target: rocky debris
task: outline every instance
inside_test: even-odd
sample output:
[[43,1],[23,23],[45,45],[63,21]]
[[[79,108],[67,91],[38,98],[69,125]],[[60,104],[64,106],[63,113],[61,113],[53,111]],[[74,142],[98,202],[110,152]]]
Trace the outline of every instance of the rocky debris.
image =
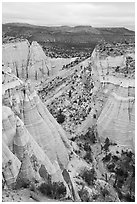
[[73,61],[67,64],[62,66],[62,71],[64,69],[68,69],[77,65],[87,59],[91,56],[91,54],[87,54],[89,55],[78,57],[80,58],[77,58]]
[[58,58],[52,58],[48,57],[49,60],[51,64],[52,69],[51,70],[52,73],[51,74],[52,76],[56,76],[57,73],[69,64],[74,64],[74,63],[77,58],[60,58],[62,57]]
[[96,47],[97,51],[101,52],[100,53],[100,57],[105,56],[118,56],[123,55],[128,53],[126,52],[130,53],[133,52],[135,47],[135,43],[119,42],[118,42],[114,44],[115,43],[111,43],[103,42],[105,43],[98,44]]
[[102,160],[105,166],[108,171],[107,175],[108,181],[111,185],[113,185],[117,192],[120,199],[120,200],[125,201],[134,201],[135,197],[135,160],[135,156],[131,149],[125,148],[119,149],[117,145],[115,147],[115,151],[112,151],[113,146],[112,148],[111,143],[108,147],[107,153],[104,154],[104,156]]
[[95,48],[94,53],[95,61],[97,57],[99,59],[95,62],[97,67],[98,71],[104,75],[113,75],[117,77],[120,77],[125,78],[125,77],[134,79],[135,65],[135,44],[133,43],[129,44],[123,43],[119,44],[118,42],[116,45],[105,43],[107,44],[99,45]]
[[[67,120],[66,120],[62,123],[63,129],[64,127],[66,131],[71,131],[72,134],[75,129],[76,129],[77,125],[81,124],[81,123],[87,116],[91,110],[90,104],[94,105],[92,94],[94,94],[95,89],[95,85],[93,81],[92,77],[90,73],[90,67],[89,65],[89,70],[85,70],[81,65],[79,71],[75,70],[74,73],[64,80],[67,82],[65,88],[64,86],[65,91],[53,99],[47,107],[48,107],[50,111],[54,116],[56,118],[58,118],[59,112],[61,108],[62,115],[63,114]],[[50,95],[47,93],[51,93],[50,88],[53,92],[55,86],[55,88],[61,85],[60,80],[63,84],[64,78],[62,79],[58,77],[50,83],[45,87],[44,88],[40,94],[42,98],[45,96],[45,89],[47,94],[46,98]],[[71,119],[74,119],[75,117],[74,125],[70,127],[70,121],[72,125],[72,123]],[[71,92],[71,98],[70,95],[70,90]],[[57,108],[55,110],[55,107],[59,107]],[[54,87],[53,86],[52,84],[54,84]],[[84,110],[86,109],[87,111]]]
[[[46,53],[46,55],[50,57],[55,59],[62,58],[66,59],[69,58],[75,58],[82,59],[88,58],[91,54],[94,48],[96,43],[92,43],[89,46],[89,42],[88,44],[79,43],[74,44],[70,42],[71,43],[62,43],[62,42],[59,44],[53,43],[51,44],[47,42],[48,43],[41,43],[45,53]],[[70,62],[69,64],[71,64]]]

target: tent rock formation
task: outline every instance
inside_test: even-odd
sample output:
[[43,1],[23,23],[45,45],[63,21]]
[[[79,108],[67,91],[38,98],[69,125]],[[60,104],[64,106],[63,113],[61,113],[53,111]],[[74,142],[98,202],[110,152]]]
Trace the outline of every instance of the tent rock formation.
[[59,71],[62,67],[64,65],[68,64],[76,59],[74,58],[51,58],[45,55],[45,54],[41,46],[35,41],[34,40],[31,44],[26,40],[21,40],[23,41],[19,41],[12,43],[3,44],[2,48],[2,52],[3,58],[2,56],[3,66],[4,71],[11,70],[13,74],[21,79],[25,79],[28,78],[32,80],[44,80],[49,76],[53,75]]
[[[23,93],[18,94],[22,90],[22,85],[13,87],[10,90],[10,81],[9,83],[9,88],[3,93],[8,95],[12,107],[13,98],[17,98],[18,103],[23,109],[23,118],[19,118],[11,109],[11,108],[3,104],[2,113],[3,137],[3,176],[6,182],[7,186],[15,185],[16,181],[20,181],[20,176],[28,173],[27,166],[26,164],[24,168],[24,159],[31,164],[32,173],[36,180],[40,180],[42,179],[39,174],[39,170],[41,167],[41,165],[44,165],[48,174],[50,175],[54,181],[60,181],[65,182],[61,173],[63,169],[67,167],[69,160],[69,154],[72,150],[68,140],[63,129],[62,128],[48,111],[44,104],[41,101],[35,91],[31,88],[30,84],[24,86],[25,88],[25,94],[23,97]],[[30,161],[25,157],[26,153],[29,157]],[[24,173],[22,173],[22,167]],[[32,178],[29,179],[32,180]]]

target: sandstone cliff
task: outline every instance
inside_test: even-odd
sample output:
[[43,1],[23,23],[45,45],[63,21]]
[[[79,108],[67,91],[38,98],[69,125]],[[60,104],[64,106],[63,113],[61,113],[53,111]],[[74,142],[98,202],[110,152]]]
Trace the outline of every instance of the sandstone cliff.
[[54,75],[61,69],[62,69],[63,65],[69,64],[70,62],[75,60],[75,58],[70,58],[66,59],[60,58],[51,58],[46,56],[41,46],[35,41],[30,44],[27,40],[22,40],[24,41],[19,41],[12,43],[3,44],[2,51],[2,56],[3,54],[2,61],[4,66],[3,69],[8,70],[6,69],[10,68],[13,74],[21,79],[25,79],[28,78],[33,80],[37,80],[39,81],[47,79],[47,77]]
[[[128,52],[124,55],[119,56],[108,56],[106,55],[102,56],[99,50],[98,51],[96,47],[92,56],[93,62],[93,69],[95,73],[103,87],[104,91],[108,96],[108,98],[98,119],[97,123],[99,136],[103,138],[109,137],[112,141],[124,146],[131,147],[134,151],[135,123],[135,81],[134,77],[122,74],[122,69],[126,68],[126,56],[132,56],[134,60],[134,49]],[[117,67],[121,69],[121,74],[114,71]]]
[[[6,106],[3,106],[3,115],[2,119],[3,129],[3,151],[6,152],[5,148],[9,149],[8,151],[11,156],[5,160],[3,160],[4,164],[10,157],[16,158],[19,164],[23,161],[24,155],[24,151],[28,152],[30,158],[34,156],[38,163],[38,167],[40,164],[44,164],[49,174],[55,174],[60,168],[60,167],[57,161],[59,161],[63,168],[67,168],[68,163],[69,159],[68,158],[70,150],[71,152],[71,147],[67,138],[66,137],[65,133],[60,126],[55,120],[48,112],[45,107],[40,100],[35,92],[31,90],[31,92],[27,89],[22,101],[23,95],[21,94],[19,95],[20,90],[15,91],[18,86],[20,85],[16,84],[10,88],[12,81],[9,81],[7,88],[2,92],[8,95],[8,99],[3,101],[3,104],[10,105],[10,107]],[[15,101],[16,100],[18,108],[14,109]],[[23,110],[23,114],[21,116],[20,111]],[[13,113],[10,108],[12,106]],[[10,102],[7,104],[7,100]],[[4,88],[4,83],[2,87]],[[14,157],[12,156],[14,153]]]
[[[28,79],[25,83],[8,70],[3,68],[2,90],[3,94],[2,100],[3,106],[2,112],[3,144],[3,179],[7,186],[19,188],[25,183],[30,182],[47,182],[50,180],[63,182],[67,189],[67,195],[71,192],[75,201],[79,201],[79,194],[83,201],[85,195],[92,201],[94,196],[101,195],[102,197],[101,189],[106,187],[113,194],[108,198],[97,198],[100,200],[119,201],[117,194],[113,188],[113,184],[117,182],[117,178],[111,178],[111,174],[102,162],[106,152],[101,150],[105,140],[108,136],[109,140],[119,145],[110,147],[110,152],[116,151],[123,148],[130,148],[134,151],[135,110],[135,80],[130,73],[122,74],[123,70],[127,70],[127,55],[113,56],[102,55],[96,48],[91,57],[75,66],[67,70],[63,70],[56,76],[46,81],[46,87],[43,82],[42,99],[49,96],[48,106],[50,113],[45,105],[41,100],[36,91]],[[33,81],[35,77],[35,70],[39,71],[39,67],[43,70],[48,65],[44,62],[45,54],[39,55],[37,51],[41,52],[38,43],[32,42],[33,47],[29,51],[29,60],[27,68],[27,73]],[[82,184],[80,173],[86,167],[89,171],[89,168],[93,168],[90,173],[96,173],[86,180],[87,183],[91,177],[96,177],[94,184]],[[53,115],[57,112],[60,107],[60,101],[67,119],[62,125],[59,125]],[[76,134],[76,138],[71,137],[71,145],[63,128],[69,126],[71,131],[73,126]],[[86,133],[89,127],[94,128],[92,132]],[[39,77],[42,78],[41,72],[37,72]],[[97,141],[92,141],[94,135]],[[85,191],[90,193],[84,195]],[[77,123],[82,119],[83,122]],[[78,120],[72,121],[73,118]],[[44,75],[48,75],[47,71]],[[82,192],[81,196],[78,192]]]

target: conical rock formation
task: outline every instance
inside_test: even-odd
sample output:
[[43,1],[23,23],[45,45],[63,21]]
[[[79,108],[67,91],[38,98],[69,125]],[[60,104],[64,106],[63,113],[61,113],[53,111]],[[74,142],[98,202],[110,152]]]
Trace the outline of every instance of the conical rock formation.
[[33,80],[37,80],[39,81],[44,80],[48,77],[53,75],[62,69],[63,65],[69,64],[70,63],[76,59],[74,58],[51,58],[45,55],[45,54],[41,46],[35,41],[34,40],[31,44],[26,40],[18,41],[10,43],[4,44],[3,43],[2,50],[3,58],[2,56],[3,66],[3,70],[9,72],[9,70],[16,76],[20,78],[21,79],[25,79],[29,78]]
[[3,139],[2,146],[2,168],[3,176],[7,186],[10,187],[14,187],[19,171],[21,163],[18,159],[10,150],[4,141]]
[[31,181],[32,182],[33,182],[35,178],[35,174],[33,169],[32,166],[29,155],[28,156],[27,150],[24,154],[23,160],[21,164],[20,170],[18,174],[18,176],[16,182],[16,187],[17,189],[21,187],[24,187],[25,185],[29,185]]
[[51,67],[50,61],[47,58],[47,57],[42,49],[42,47],[35,41],[33,42],[32,43],[30,47],[29,54],[29,62],[27,70],[28,68],[28,78],[34,79],[37,80],[44,78],[48,76],[49,76]]
[[[49,126],[50,123],[46,119],[44,120],[37,110],[37,107],[33,98],[29,98],[29,97],[26,93],[24,101],[24,123],[26,127],[30,133],[35,139],[38,143],[44,150],[48,156],[53,162],[57,160],[57,154],[62,164],[66,167],[68,163],[68,154],[65,147],[63,142],[59,135],[57,130],[52,125],[52,129],[51,130],[51,125]],[[55,130],[56,132],[57,135],[55,135]]]
[[22,75],[25,75],[26,78],[26,73],[22,73],[25,72],[26,72],[27,62],[28,64],[29,47],[30,45],[28,41],[26,40],[22,41],[20,41],[18,42],[5,44],[3,45],[2,54],[2,60],[5,67],[10,67],[12,71],[12,73],[16,75],[18,77],[22,78]]
[[7,145],[10,146],[13,144],[13,139],[16,133],[16,129],[13,121],[11,121],[11,117],[8,117],[12,115],[12,112],[10,108],[5,106],[3,106],[2,111],[2,127],[5,134],[7,138]]
[[[62,140],[64,144],[69,151],[72,151],[72,148],[69,143],[64,130],[62,128],[57,122],[56,120],[47,109],[45,105],[43,104],[38,95],[37,95],[35,90],[32,90],[32,87],[29,87],[31,95],[31,96],[34,100],[36,104],[37,108],[38,111],[41,116],[48,125],[52,131],[53,134],[57,136],[55,137],[61,137]],[[56,131],[54,130],[55,128],[56,126]]]
[[[10,98],[13,111],[8,107],[4,105],[3,112],[3,140],[11,152],[18,161],[22,164],[24,160],[24,153],[27,152],[33,171],[35,179],[41,181],[43,178],[40,176],[39,171],[42,164],[46,170],[47,174],[50,175],[53,182],[57,181],[63,182],[68,190],[67,184],[65,182],[61,172],[60,166],[57,161],[62,165],[62,169],[66,168],[68,164],[69,160],[69,152],[72,150],[64,131],[63,131],[61,126],[57,123],[51,114],[48,114],[48,111],[44,104],[41,101],[34,90],[32,90],[28,82],[23,86],[15,87],[11,90],[9,87],[6,91],[6,94],[9,94],[9,98]],[[22,108],[23,121],[19,118],[17,112],[13,108],[13,107],[18,104],[18,113]],[[14,99],[18,103],[14,104]],[[20,184],[20,179],[18,179]],[[24,179],[22,175],[21,177]],[[9,86],[10,88],[10,81]]]

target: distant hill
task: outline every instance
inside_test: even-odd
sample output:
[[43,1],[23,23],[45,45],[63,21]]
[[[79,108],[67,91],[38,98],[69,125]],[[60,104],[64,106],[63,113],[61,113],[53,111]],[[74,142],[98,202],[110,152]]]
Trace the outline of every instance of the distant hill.
[[44,50],[46,55],[52,57],[61,57],[65,58],[70,57],[79,57],[84,55],[88,56],[86,57],[90,56],[96,45],[97,44],[102,41],[115,42],[129,40],[133,42],[134,40],[135,42],[135,32],[122,27],[122,28],[114,27],[116,28],[97,28],[90,26],[77,26],[73,27],[67,26],[54,26],[50,27],[46,26],[41,26],[33,25],[22,23],[10,23],[6,24],[2,24],[2,35],[3,43],[9,42],[12,38],[21,38],[26,39],[31,43],[32,41],[36,41],[42,46]]
[[77,26],[73,27],[67,26],[59,26],[53,27],[41,26],[33,25],[22,23],[8,23],[2,25],[2,33],[4,37],[6,36],[19,37],[26,38],[31,41],[34,40],[38,41],[59,42],[84,43],[93,42],[97,42],[103,39],[112,41],[115,40],[122,40],[126,38],[130,38],[134,39],[135,33],[136,32],[127,29],[123,27],[107,28],[108,27],[99,28],[95,28],[91,26]]
[[96,30],[97,30],[102,34],[115,34],[130,35],[135,35],[135,32],[126,28],[122,27],[103,27],[101,28],[96,28]]

